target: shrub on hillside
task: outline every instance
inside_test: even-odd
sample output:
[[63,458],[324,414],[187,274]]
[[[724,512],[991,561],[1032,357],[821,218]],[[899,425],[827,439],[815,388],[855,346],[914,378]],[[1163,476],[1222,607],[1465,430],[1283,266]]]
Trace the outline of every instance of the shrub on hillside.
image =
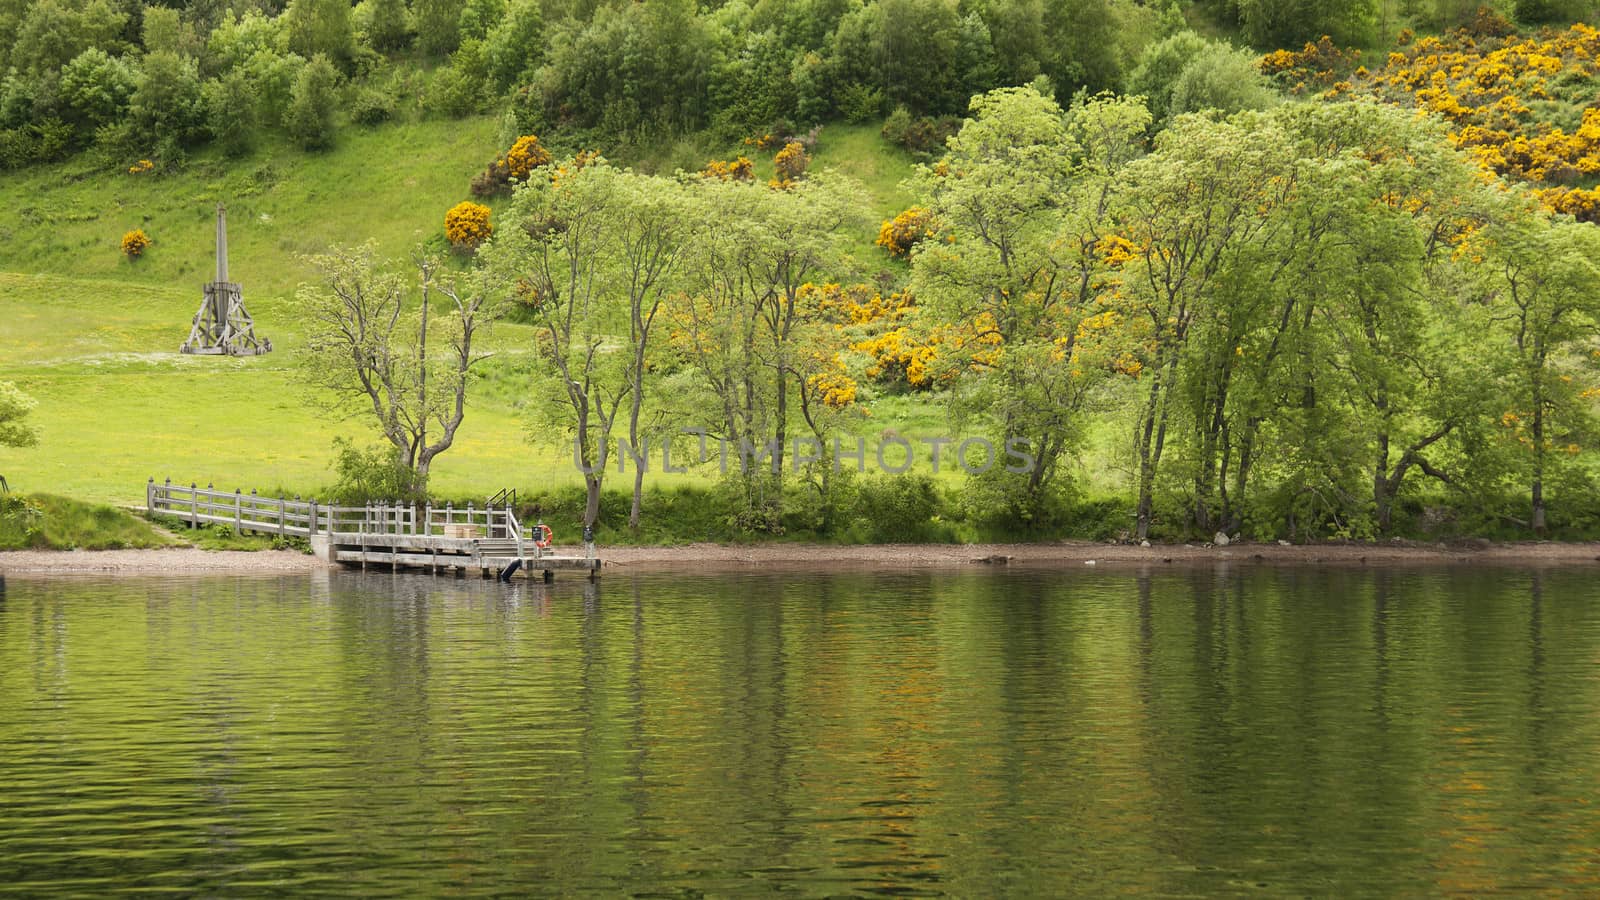
[[739,181],[746,182],[754,180],[753,161],[742,155],[731,161],[710,160],[700,174],[704,177],[725,181]]
[[369,45],[375,50],[385,53],[403,49],[411,43],[412,37],[404,0],[370,0],[364,6],[364,22],[364,32]]
[[325,56],[319,55],[302,68],[294,84],[285,118],[285,124],[290,135],[304,150],[316,150],[331,147],[334,142],[337,74],[333,66]]
[[135,229],[125,233],[121,238],[120,245],[121,251],[131,260],[137,260],[153,242],[142,229]]
[[790,141],[774,157],[775,174],[769,183],[775,188],[787,188],[803,178],[809,166],[811,158],[804,145],[798,141]]
[[1156,119],[1166,119],[1169,110],[1174,86],[1187,66],[1211,45],[1204,38],[1190,30],[1183,30],[1147,47],[1143,52],[1139,63],[1129,78],[1129,93],[1145,96],[1147,107]]
[[357,92],[350,102],[350,117],[353,122],[366,126],[375,126],[388,121],[394,116],[395,106],[393,98],[385,92],[377,89],[367,88]]
[[839,101],[840,111],[847,122],[859,124],[875,119],[881,115],[885,102],[885,95],[881,89],[853,83],[842,91]]
[[71,145],[72,130],[70,126],[58,119],[52,118],[16,128],[0,130],[0,169],[21,168],[34,163],[53,161],[66,155]]
[[1279,101],[1267,77],[1258,68],[1256,57],[1249,52],[1223,44],[1211,44],[1195,56],[1182,70],[1172,85],[1167,113],[1172,116],[1209,109],[1214,109],[1229,114],[1249,109],[1266,109]]
[[484,39],[484,58],[489,75],[502,90],[513,86],[535,71],[544,54],[545,29],[540,4],[534,0],[516,0],[507,9],[503,18]]
[[78,55],[62,70],[58,97],[66,106],[72,124],[89,133],[102,126],[115,121],[125,114],[138,81],[134,68],[121,58],[112,56],[98,48],[91,48]]
[[186,145],[198,142],[205,134],[205,112],[196,62],[168,52],[156,52],[145,55],[138,84],[130,98],[126,123],[129,137],[146,145],[174,144]]
[[943,149],[948,138],[960,129],[960,121],[953,117],[913,117],[904,106],[896,108],[886,121],[881,132],[885,139],[917,154],[935,154]]
[[933,228],[933,220],[931,212],[925,207],[913,206],[889,220],[883,221],[875,244],[884,248],[893,256],[902,258],[907,256],[915,245],[930,234]]
[[493,229],[490,219],[491,210],[486,206],[468,201],[463,201],[447,211],[445,218],[445,235],[455,249],[469,252],[475,249],[491,236]]
[[543,146],[537,136],[529,134],[517,138],[506,152],[491,163],[485,171],[474,178],[470,186],[473,196],[487,197],[510,192],[511,180],[525,181],[534,169],[546,166],[553,160],[550,154]]
[[234,70],[220,79],[207,82],[203,93],[207,112],[208,125],[213,137],[225,154],[232,156],[243,156],[253,148],[258,127],[255,92],[244,71]]

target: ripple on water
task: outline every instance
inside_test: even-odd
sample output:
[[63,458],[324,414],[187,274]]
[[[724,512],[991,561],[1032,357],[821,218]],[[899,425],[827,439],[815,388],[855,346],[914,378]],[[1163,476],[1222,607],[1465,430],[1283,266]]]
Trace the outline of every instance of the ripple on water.
[[1600,833],[1600,590],[1580,573],[1501,570],[1253,571],[1065,571],[689,574],[514,585],[347,573],[283,578],[10,580],[0,616],[0,893],[69,895],[116,889],[209,893],[431,894],[769,892],[877,894],[1103,893],[1600,891],[1594,836]]

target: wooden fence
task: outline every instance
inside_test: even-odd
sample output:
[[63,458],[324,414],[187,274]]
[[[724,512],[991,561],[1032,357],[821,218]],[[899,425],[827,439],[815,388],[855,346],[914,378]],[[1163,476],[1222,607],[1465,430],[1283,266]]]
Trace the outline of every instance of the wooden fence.
[[412,505],[390,503],[344,506],[319,504],[315,499],[308,500],[262,497],[255,492],[229,492],[172,483],[170,479],[160,483],[148,480],[146,509],[152,514],[173,516],[190,525],[221,524],[241,532],[250,531],[288,536],[380,534],[426,536],[466,539],[521,540],[522,528],[509,506],[495,507]]

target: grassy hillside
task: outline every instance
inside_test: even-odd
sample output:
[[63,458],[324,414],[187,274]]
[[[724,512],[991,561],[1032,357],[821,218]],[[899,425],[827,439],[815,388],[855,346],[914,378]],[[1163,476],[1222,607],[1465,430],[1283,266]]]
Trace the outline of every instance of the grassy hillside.
[[[134,175],[88,156],[14,175],[0,182],[0,204],[15,213],[0,224],[0,379],[14,381],[39,402],[40,447],[0,450],[0,469],[17,489],[48,491],[96,501],[136,502],[148,477],[309,494],[330,482],[331,443],[336,435],[366,435],[365,421],[332,419],[293,377],[293,356],[301,338],[287,301],[310,272],[298,256],[330,245],[374,239],[385,254],[398,256],[439,234],[444,210],[467,196],[467,183],[497,151],[494,122],[483,118],[345,130],[337,149],[314,156],[276,145],[240,161],[200,155],[176,174]],[[553,447],[530,445],[517,383],[481,385],[455,446],[436,465],[434,485],[444,495],[482,496],[507,485],[528,489],[577,483],[572,466]],[[228,205],[231,275],[240,282],[259,333],[272,339],[277,352],[251,360],[189,357],[178,354],[212,267],[213,208],[218,201]],[[864,267],[889,265],[871,245],[877,221],[910,203],[898,184],[910,172],[910,160],[869,126],[829,127],[821,135],[814,166],[833,167],[860,181],[871,224],[855,235],[858,259]],[[532,344],[530,328],[502,322],[489,338],[502,373]],[[660,158],[616,159],[648,169],[677,166],[698,153],[730,157],[749,149],[692,145],[673,147]],[[117,249],[121,234],[139,226],[156,242],[138,262],[128,262]],[[923,415],[901,402],[871,421],[872,434],[903,419],[913,436]]]
[[35,494],[27,497],[17,495],[0,498],[0,550],[43,549],[139,549],[169,546],[175,542],[146,521],[122,510],[107,505],[95,504],[48,494]]

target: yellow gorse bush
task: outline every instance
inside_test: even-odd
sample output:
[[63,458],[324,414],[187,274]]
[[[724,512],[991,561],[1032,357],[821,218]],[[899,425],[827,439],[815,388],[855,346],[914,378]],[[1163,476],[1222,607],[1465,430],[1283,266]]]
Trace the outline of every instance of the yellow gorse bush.
[[768,183],[772,188],[787,189],[804,177],[805,173],[809,166],[811,159],[803,144],[797,141],[790,141],[774,157],[775,175]]
[[150,237],[141,229],[135,229],[125,233],[122,237],[120,243],[121,252],[131,260],[137,260],[149,246],[153,243]]
[[523,135],[516,140],[506,153],[503,159],[508,175],[518,180],[525,180],[532,169],[544,166],[550,163],[552,159],[551,155],[542,145],[536,135]]
[[755,176],[752,160],[741,155],[730,161],[726,161],[713,159],[709,161],[700,173],[703,177],[725,181],[738,181],[745,182],[754,180]]
[[875,244],[884,248],[894,257],[906,257],[918,242],[931,235],[936,227],[931,213],[927,208],[920,206],[913,206],[882,223]]
[[524,135],[519,137],[505,153],[496,157],[485,170],[472,180],[470,187],[473,196],[487,197],[510,192],[511,181],[526,181],[533,170],[548,165],[552,160],[552,156],[535,135]]
[[854,403],[857,399],[859,387],[856,381],[850,377],[842,362],[835,356],[832,369],[812,376],[808,381],[810,386],[829,408],[842,409]]
[[465,200],[448,210],[445,216],[445,234],[450,243],[458,249],[467,250],[474,250],[492,235],[493,227],[490,220],[491,210],[486,206]]

